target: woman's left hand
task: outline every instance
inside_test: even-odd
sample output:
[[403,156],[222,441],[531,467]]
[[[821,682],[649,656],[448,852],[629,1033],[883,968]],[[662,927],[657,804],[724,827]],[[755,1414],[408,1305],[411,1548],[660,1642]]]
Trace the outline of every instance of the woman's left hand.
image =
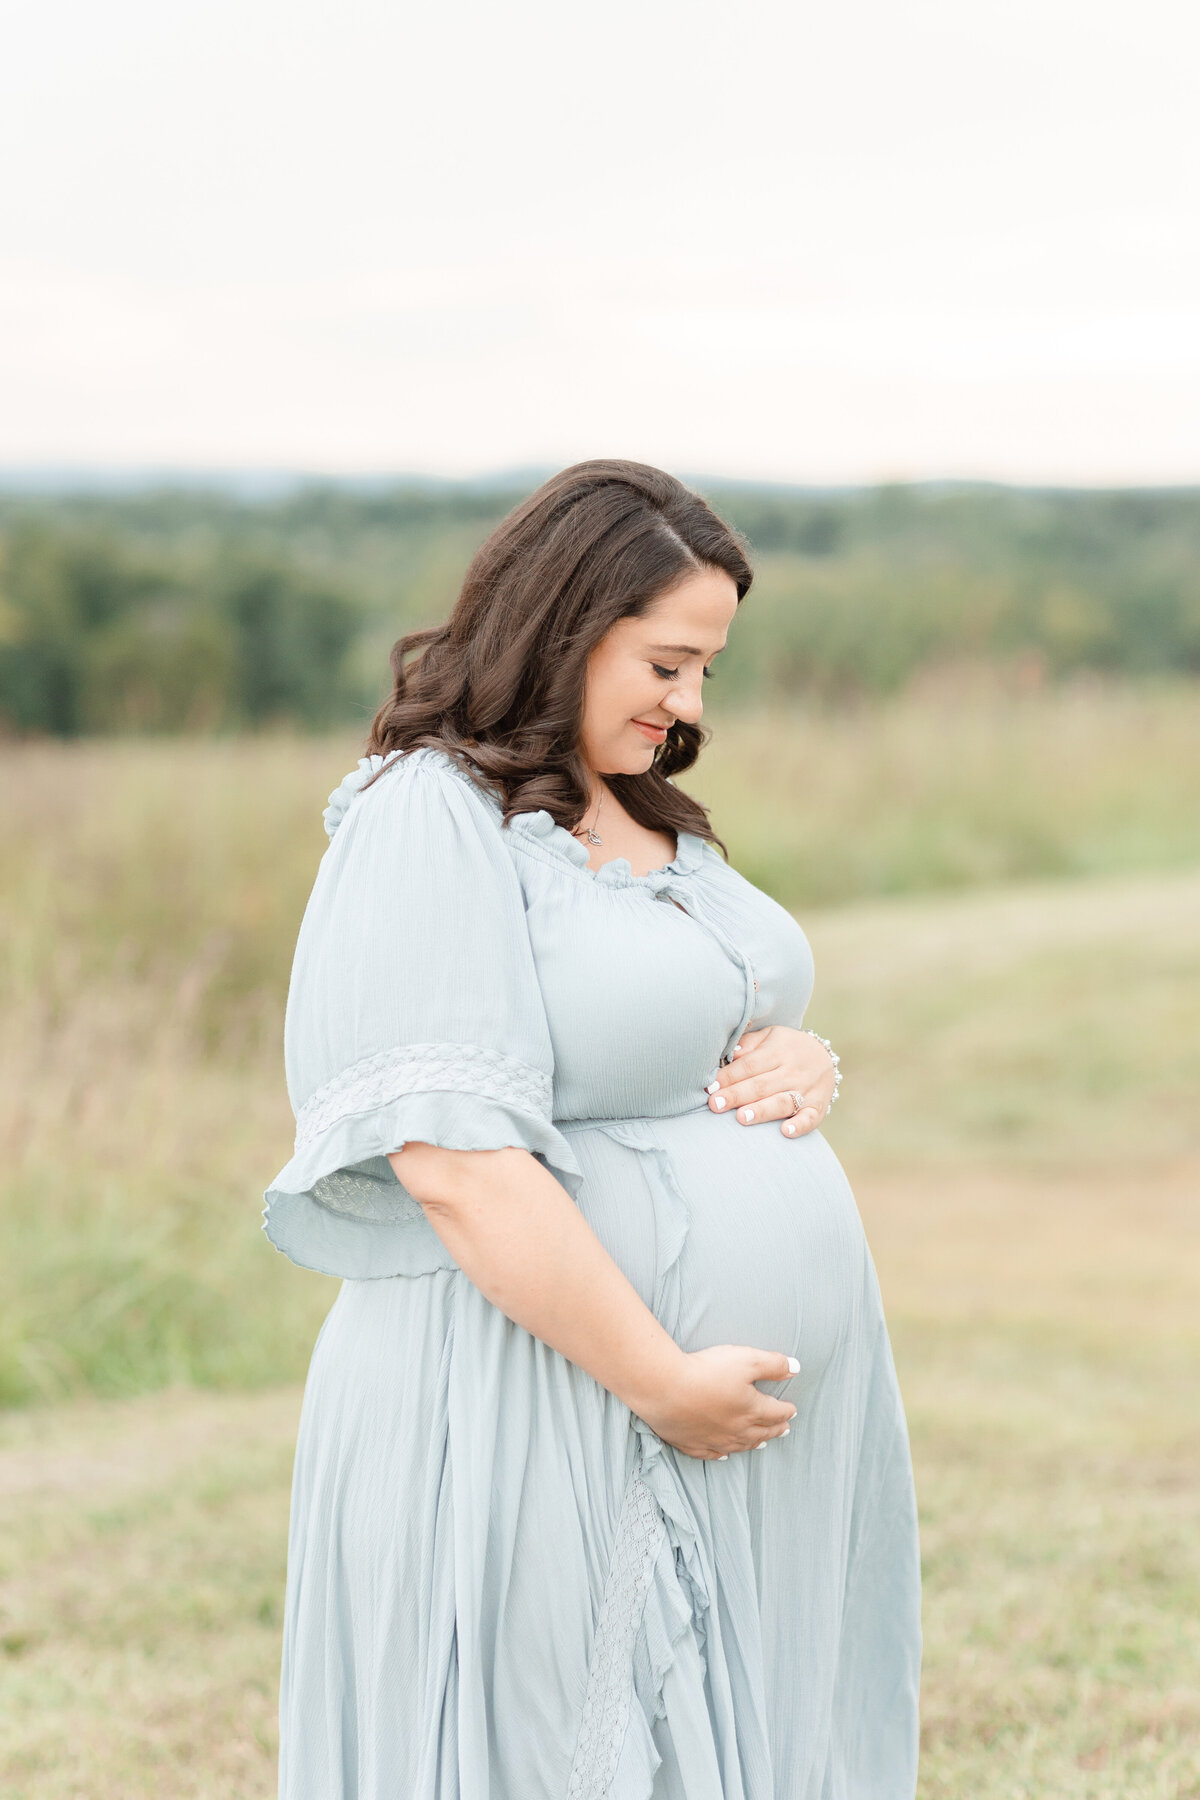
[[[811,1034],[789,1027],[775,1026],[742,1032],[730,1063],[721,1066],[709,1094],[709,1109],[720,1112],[731,1110],[741,1124],[756,1124],[771,1120],[782,1121],[782,1132],[792,1138],[807,1134],[824,1120],[835,1092],[835,1066],[826,1048]],[[792,1091],[803,1096],[805,1104],[793,1116]]]

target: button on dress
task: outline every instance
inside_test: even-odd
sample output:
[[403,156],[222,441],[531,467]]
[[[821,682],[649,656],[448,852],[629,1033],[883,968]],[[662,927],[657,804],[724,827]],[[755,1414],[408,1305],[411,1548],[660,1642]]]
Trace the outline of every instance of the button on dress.
[[[592,872],[583,846],[544,810],[504,820],[498,802],[442,750],[365,757],[329,799],[326,849],[299,931],[285,1018],[285,1069],[296,1120],[295,1154],[266,1192],[265,1231],[296,1264],[344,1278],[315,1346],[303,1402],[292,1493],[281,1691],[280,1800],[913,1800],[920,1649],[917,1525],[907,1434],[875,1274],[847,1176],[819,1129],[797,1139],[709,1110],[705,1089],[746,1028],[802,1024],[814,981],[810,947],[798,923],[698,836],[680,832],[674,861],[642,877],[621,857]],[[470,1150],[522,1146],[556,1177],[657,1318],[685,1350],[732,1342],[797,1356],[799,1375],[761,1387],[797,1405],[789,1436],[717,1463],[678,1453],[590,1376],[498,1312],[459,1270],[386,1158],[410,1139]]]

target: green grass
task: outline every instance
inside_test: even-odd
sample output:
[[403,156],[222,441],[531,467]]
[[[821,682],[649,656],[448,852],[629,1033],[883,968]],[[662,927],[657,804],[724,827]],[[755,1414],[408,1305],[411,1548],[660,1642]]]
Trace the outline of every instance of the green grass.
[[736,865],[754,882],[794,908],[843,904],[859,898],[1200,865],[1200,707],[1195,684],[1116,687],[1084,683],[1051,690],[1009,691],[983,670],[934,680],[890,702],[826,711],[806,705],[712,718],[713,742],[682,783],[707,804]]
[[262,1188],[290,1154],[292,1123],[282,1076],[281,1006],[299,917],[324,839],[319,812],[346,748],[264,739],[252,744],[106,745],[96,754],[49,744],[6,751],[6,838],[23,852],[4,860],[0,906],[6,949],[0,1034],[0,1207],[7,1252],[0,1275],[0,1403],[85,1391],[127,1395],[171,1381],[236,1386],[296,1378],[330,1286],[289,1268],[257,1230]]
[[[912,1436],[922,1522],[925,1648],[921,1800],[1195,1800],[1200,1791],[1200,1447],[1194,1401],[1200,1338],[1193,1301],[1200,1272],[1200,1226],[1194,1171],[1145,1179],[1017,1177],[964,1170],[860,1177],[856,1183],[881,1273]],[[292,1387],[248,1396],[172,1391],[121,1402],[88,1400],[0,1417],[0,1791],[21,1800],[265,1800],[274,1791],[275,1707],[289,1479],[299,1394]]]
[[1195,1300],[1200,1274],[1199,1162],[1149,1180],[1144,1174],[1043,1178],[958,1171],[860,1179],[859,1186],[884,1289],[912,1433],[921,1519],[925,1599],[922,1800],[1193,1800],[1200,1789],[1200,1450],[1194,1406],[1200,1339]]
[[1126,1166],[1150,1173],[1200,1151],[1200,870],[1175,874],[1034,883],[957,895],[873,902],[801,915],[813,946],[817,977],[807,1022],[835,1040],[847,1075],[829,1135],[847,1154],[890,1168],[960,1163],[1059,1170]]
[[1200,1554],[1195,1513],[1200,1475],[1194,1433],[1196,1354],[1124,1353],[1114,1341],[1077,1343],[1061,1332],[911,1332],[902,1319],[896,1330],[901,1372],[912,1414],[925,1578],[926,1661],[923,1688],[923,1800],[1033,1800],[1146,1800],[1200,1793]]
[[[295,934],[325,837],[319,816],[327,794],[356,757],[353,742],[280,738],[6,746],[0,827],[19,852],[0,863],[0,1211],[7,1252],[0,1271],[0,1403],[143,1391],[170,1382],[236,1387],[297,1378],[331,1285],[291,1269],[257,1231],[261,1190],[290,1154],[292,1123],[281,1072],[281,1013]],[[1200,877],[1178,865],[1200,818],[1187,787],[1200,758],[1200,706],[1163,693],[1038,696],[1002,707],[896,705],[851,721],[724,721],[702,766],[727,797],[717,810],[739,867],[777,864],[778,892],[792,895],[815,948],[818,979],[809,1021],[840,1046],[848,1079],[829,1131],[848,1156],[893,1167],[987,1159],[1047,1169],[1128,1160],[1157,1167],[1195,1149],[1200,1059],[1198,1012]],[[1042,838],[1079,845],[1108,873],[953,891],[942,863],[921,864],[931,818],[971,806],[977,835],[994,843],[978,874],[1009,867],[997,810],[1040,817]],[[831,845],[840,819],[841,874],[786,849],[806,837]],[[922,875],[933,894],[866,900],[886,868],[903,889]],[[1006,734],[1028,779],[985,780]],[[1075,778],[1035,782],[1035,765],[1061,766],[1063,742],[1076,743]],[[1141,860],[1160,873],[1124,874],[1141,793]],[[911,798],[905,815],[877,791],[883,775]]]
[[273,1793],[279,1646],[288,1487],[298,1408],[293,1389],[246,1396],[170,1392],[138,1401],[73,1404],[50,1411],[10,1414],[0,1429],[0,1511],[5,1548],[0,1566],[0,1788],[10,1800],[241,1800]]
[[[1200,766],[1200,709],[1181,691],[906,703],[855,718],[725,721],[702,769],[738,864],[795,903],[817,957],[811,1023],[838,1044],[847,1080],[826,1130],[855,1183],[881,1274],[914,1441],[926,1571],[923,1800],[1200,1800],[1200,1442],[1195,1421],[1200,1273],[1200,858],[1193,770]],[[258,1231],[261,1190],[291,1150],[280,1049],[282,1003],[296,926],[322,848],[321,805],[357,753],[352,741],[256,741],[5,746],[0,823],[17,853],[0,862],[0,1222],[0,1399],[0,1598],[0,1791],[16,1800],[264,1800],[272,1792],[280,1605],[298,1381],[335,1284],[293,1269]]]

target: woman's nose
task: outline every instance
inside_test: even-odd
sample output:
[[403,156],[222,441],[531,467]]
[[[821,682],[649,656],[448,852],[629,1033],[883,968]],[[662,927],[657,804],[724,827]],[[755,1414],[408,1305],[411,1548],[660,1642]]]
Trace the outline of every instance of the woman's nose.
[[698,723],[703,713],[703,703],[700,678],[692,682],[682,682],[672,687],[663,698],[663,704],[677,719],[687,723]]

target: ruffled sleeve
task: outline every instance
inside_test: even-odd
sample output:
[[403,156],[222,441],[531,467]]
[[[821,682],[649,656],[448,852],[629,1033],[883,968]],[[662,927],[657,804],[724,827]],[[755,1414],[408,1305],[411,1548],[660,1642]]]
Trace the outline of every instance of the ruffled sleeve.
[[385,758],[366,758],[331,797],[324,821],[331,837],[302,921],[293,964],[284,1031],[287,1084],[297,1122],[294,1155],[265,1193],[264,1229],[273,1243],[301,1266],[348,1278],[424,1273],[454,1265],[418,1204],[399,1183],[386,1157],[412,1139],[470,1151],[516,1146],[529,1150],[575,1196],[582,1178],[573,1150],[552,1122],[552,1048],[527,929],[520,881],[503,840],[499,807],[442,752],[418,748],[360,791]]

